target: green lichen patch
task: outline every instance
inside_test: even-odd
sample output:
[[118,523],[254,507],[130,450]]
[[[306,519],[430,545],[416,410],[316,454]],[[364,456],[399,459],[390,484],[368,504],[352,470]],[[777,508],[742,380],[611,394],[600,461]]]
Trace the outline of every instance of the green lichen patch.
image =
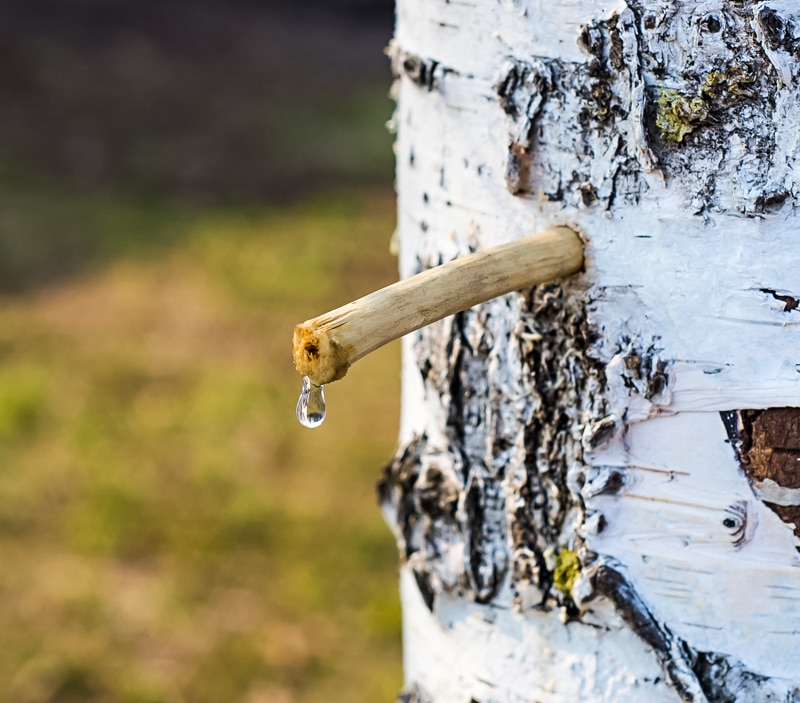
[[687,97],[672,89],[660,89],[657,103],[656,126],[660,129],[662,138],[677,142],[682,142],[684,136],[709,119],[709,105],[702,96]]
[[708,102],[728,103],[740,98],[750,98],[754,96],[751,86],[755,83],[756,79],[754,73],[744,67],[734,67],[726,71],[716,70],[709,73],[700,87],[700,93]]
[[715,108],[724,107],[740,99],[753,97],[750,87],[755,81],[754,75],[744,67],[735,67],[728,70],[716,70],[709,73],[700,86],[696,95],[685,95],[673,89],[659,89],[657,101],[656,124],[663,139],[681,143],[685,135],[693,131],[698,127],[713,120],[712,113]]
[[555,557],[555,566],[553,574],[554,585],[557,590],[569,597],[575,582],[580,572],[580,563],[578,555],[576,551],[566,549],[562,549]]

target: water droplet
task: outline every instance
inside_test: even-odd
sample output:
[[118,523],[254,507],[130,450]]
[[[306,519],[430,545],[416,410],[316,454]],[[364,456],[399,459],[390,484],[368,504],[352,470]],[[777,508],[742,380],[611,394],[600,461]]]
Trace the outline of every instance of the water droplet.
[[296,409],[296,415],[299,422],[304,426],[308,428],[315,428],[320,426],[323,422],[326,416],[326,407],[323,389],[323,386],[319,386],[311,382],[309,377],[305,376],[303,380],[303,385]]

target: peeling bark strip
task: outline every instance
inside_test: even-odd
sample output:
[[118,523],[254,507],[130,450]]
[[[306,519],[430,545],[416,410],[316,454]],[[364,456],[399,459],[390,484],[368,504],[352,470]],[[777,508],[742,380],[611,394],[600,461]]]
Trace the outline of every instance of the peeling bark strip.
[[551,4],[530,0],[399,0],[395,43],[400,267],[402,276],[556,223],[574,227],[586,242],[586,270],[578,281],[520,291],[446,319],[405,339],[401,449],[386,470],[381,500],[401,546],[407,683],[423,687],[435,703],[487,702],[592,703],[798,703],[800,697],[800,498],[799,459],[800,329],[796,259],[800,142],[800,9],[796,0],[628,0],[615,5],[595,0]]

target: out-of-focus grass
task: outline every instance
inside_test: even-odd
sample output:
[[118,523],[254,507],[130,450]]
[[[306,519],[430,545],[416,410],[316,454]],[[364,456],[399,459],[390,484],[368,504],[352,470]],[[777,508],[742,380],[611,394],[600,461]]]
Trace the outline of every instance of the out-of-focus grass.
[[126,703],[272,703],[392,700],[400,684],[399,609],[396,593],[396,550],[375,504],[373,486],[379,468],[392,452],[397,425],[398,351],[394,346],[363,359],[343,381],[326,389],[330,415],[321,429],[310,431],[298,426],[293,413],[300,382],[290,363],[290,337],[293,324],[393,280],[395,264],[386,250],[394,219],[390,194],[329,197],[283,209],[236,211],[148,207],[105,196],[101,207],[81,197],[5,188],[5,231],[26,232],[27,240],[3,239],[29,248],[17,257],[20,282],[39,258],[36,247],[67,246],[57,233],[67,231],[98,255],[88,273],[0,298],[0,560],[0,692],[15,703],[112,701]]

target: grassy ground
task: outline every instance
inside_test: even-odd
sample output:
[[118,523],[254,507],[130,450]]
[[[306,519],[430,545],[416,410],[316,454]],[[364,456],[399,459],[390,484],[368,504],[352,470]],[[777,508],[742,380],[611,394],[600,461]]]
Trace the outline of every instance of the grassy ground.
[[[107,194],[100,196],[6,186],[0,193],[0,272],[11,291],[0,297],[0,562],[0,698],[17,702],[314,703],[390,701],[400,686],[399,609],[396,593],[396,549],[376,506],[373,486],[381,465],[393,452],[398,410],[398,348],[388,348],[359,363],[344,381],[327,388],[329,415],[324,427],[310,432],[296,424],[293,411],[301,381],[291,367],[289,341],[293,324],[395,279],[395,263],[387,253],[394,206],[390,193],[330,196],[279,209],[143,204]],[[54,251],[69,276],[36,278],[37,262],[46,259],[51,272]]]

